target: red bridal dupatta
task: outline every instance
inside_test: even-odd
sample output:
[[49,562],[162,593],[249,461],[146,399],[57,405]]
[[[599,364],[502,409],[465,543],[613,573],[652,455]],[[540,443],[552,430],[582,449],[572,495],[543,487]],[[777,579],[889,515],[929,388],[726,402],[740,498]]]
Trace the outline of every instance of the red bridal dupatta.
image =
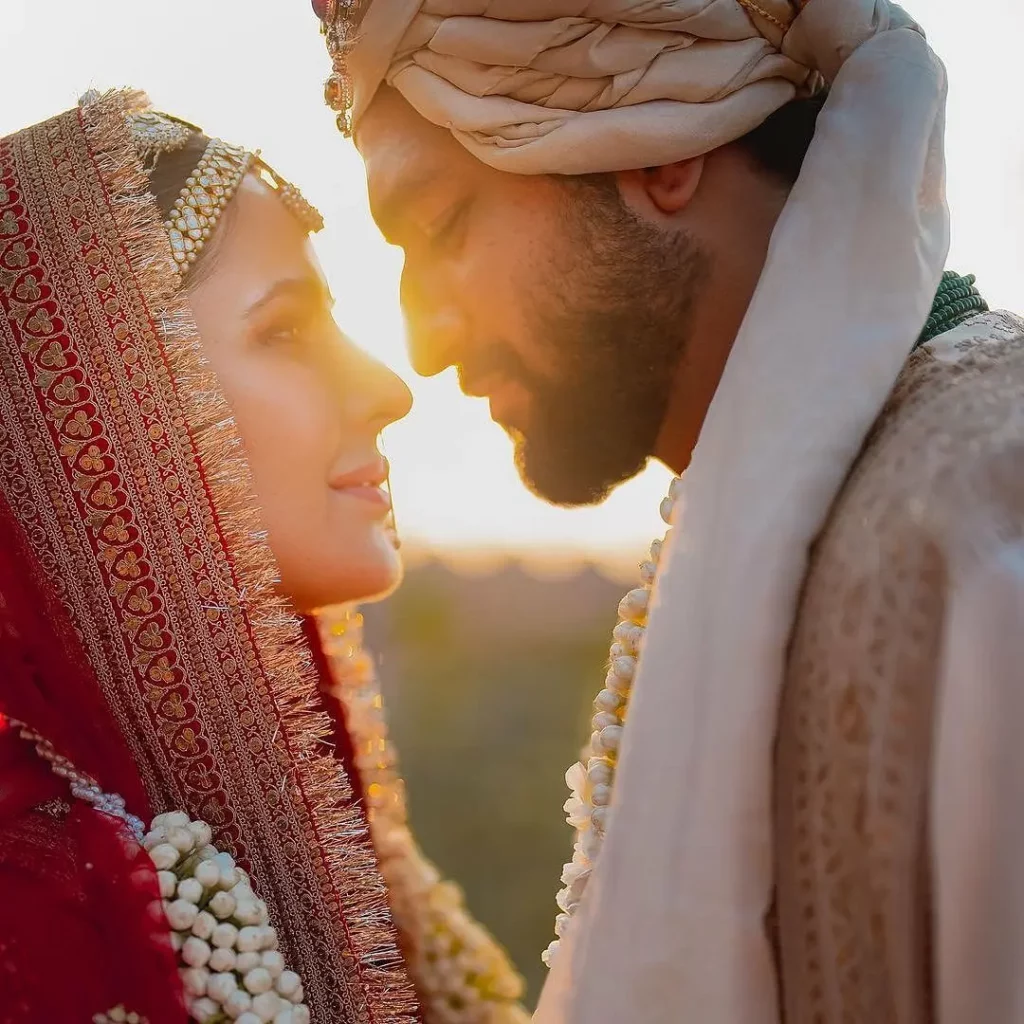
[[345,731],[323,711],[311,638],[272,590],[277,570],[260,528],[248,473],[230,412],[203,358],[191,315],[175,284],[170,247],[124,122],[142,100],[136,95],[114,93],[0,141],[0,716],[0,1020],[80,1024],[121,1005],[153,1024],[178,1024],[187,1018],[152,864],[120,822],[71,797],[68,788],[10,723],[23,721],[147,823],[153,814],[179,809],[212,825],[215,844],[244,866],[269,909],[287,965],[300,975],[314,1022],[392,1024],[413,1020],[413,1001],[396,944],[374,850],[345,769]]

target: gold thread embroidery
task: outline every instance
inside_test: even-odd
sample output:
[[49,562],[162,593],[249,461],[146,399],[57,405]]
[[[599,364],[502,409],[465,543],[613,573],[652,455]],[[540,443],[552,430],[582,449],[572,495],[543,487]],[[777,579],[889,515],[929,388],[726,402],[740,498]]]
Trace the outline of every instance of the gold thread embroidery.
[[[185,299],[176,295],[170,250],[124,123],[125,111],[139,108],[139,97],[106,97],[0,143],[0,187],[16,215],[29,193],[33,225],[16,216],[20,235],[0,240],[0,306],[13,287],[33,292],[26,304],[36,335],[0,316],[0,455],[5,493],[29,534],[36,558],[78,625],[83,645],[157,808],[180,806],[214,824],[224,845],[265,879],[275,926],[304,981],[316,1019],[388,1024],[411,1021],[413,1002],[385,909],[386,899],[364,823],[340,767],[318,751],[329,726],[317,707],[317,683],[298,623],[272,593],[275,569],[257,520],[239,441],[223,398],[202,357]],[[58,262],[67,251],[80,252],[80,259]]]
[[754,0],[738,0],[738,3],[748,11],[773,25],[779,29],[784,33],[788,31],[789,25],[781,19],[767,10]]

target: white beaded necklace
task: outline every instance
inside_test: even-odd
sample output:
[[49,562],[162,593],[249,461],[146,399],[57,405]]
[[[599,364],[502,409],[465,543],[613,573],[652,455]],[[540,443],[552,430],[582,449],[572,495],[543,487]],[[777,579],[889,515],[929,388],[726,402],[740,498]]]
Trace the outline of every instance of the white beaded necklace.
[[[541,959],[550,967],[580,905],[609,824],[610,807],[618,757],[634,678],[646,629],[648,607],[662,549],[669,539],[670,529],[663,539],[652,542],[649,559],[641,564],[641,586],[628,592],[618,606],[619,622],[614,629],[607,676],[594,701],[593,731],[582,761],[576,763],[566,772],[566,782],[572,794],[564,806],[568,823],[576,832],[572,860],[564,865],[561,879],[563,886],[555,899],[560,910],[555,922],[556,938],[545,951]],[[681,479],[675,477],[670,486],[669,494],[661,503],[661,517],[671,527],[674,506],[680,491]]]
[[[31,745],[55,774],[69,782],[71,795],[94,808],[98,812],[121,821],[133,839],[147,851],[154,865],[163,911],[169,927],[190,1020],[202,1024],[212,1024],[229,1019],[241,1024],[309,1024],[310,1016],[299,975],[286,969],[266,904],[255,895],[249,878],[229,854],[212,847],[212,827],[180,811],[157,815],[147,832],[142,820],[128,812],[123,797],[105,792],[95,779],[79,770],[53,747],[52,742],[21,721],[6,720]],[[138,1014],[119,1006],[93,1017],[94,1024],[146,1024]]]

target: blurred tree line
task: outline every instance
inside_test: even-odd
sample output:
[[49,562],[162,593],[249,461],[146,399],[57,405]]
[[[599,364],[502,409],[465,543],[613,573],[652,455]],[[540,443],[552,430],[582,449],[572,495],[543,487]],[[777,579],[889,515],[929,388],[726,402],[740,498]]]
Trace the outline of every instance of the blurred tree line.
[[514,562],[488,575],[460,575],[436,560],[411,569],[400,592],[383,604],[365,609],[367,643],[377,656],[394,738],[408,786],[412,823],[421,845],[441,869],[464,888],[471,911],[505,944],[528,983],[531,1006],[546,973],[539,956],[551,939],[560,871],[571,850],[572,832],[564,822],[565,770],[576,758],[589,734],[590,703],[601,682],[623,583],[588,567],[562,579],[535,578]]

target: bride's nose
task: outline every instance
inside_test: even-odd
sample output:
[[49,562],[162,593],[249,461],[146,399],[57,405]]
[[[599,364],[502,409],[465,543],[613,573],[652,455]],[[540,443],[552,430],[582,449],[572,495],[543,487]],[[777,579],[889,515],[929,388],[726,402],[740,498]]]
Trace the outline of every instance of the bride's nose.
[[377,430],[405,417],[412,407],[412,394],[403,380],[388,367],[358,347],[352,344],[350,370],[351,394],[358,395],[360,400],[360,418]]

